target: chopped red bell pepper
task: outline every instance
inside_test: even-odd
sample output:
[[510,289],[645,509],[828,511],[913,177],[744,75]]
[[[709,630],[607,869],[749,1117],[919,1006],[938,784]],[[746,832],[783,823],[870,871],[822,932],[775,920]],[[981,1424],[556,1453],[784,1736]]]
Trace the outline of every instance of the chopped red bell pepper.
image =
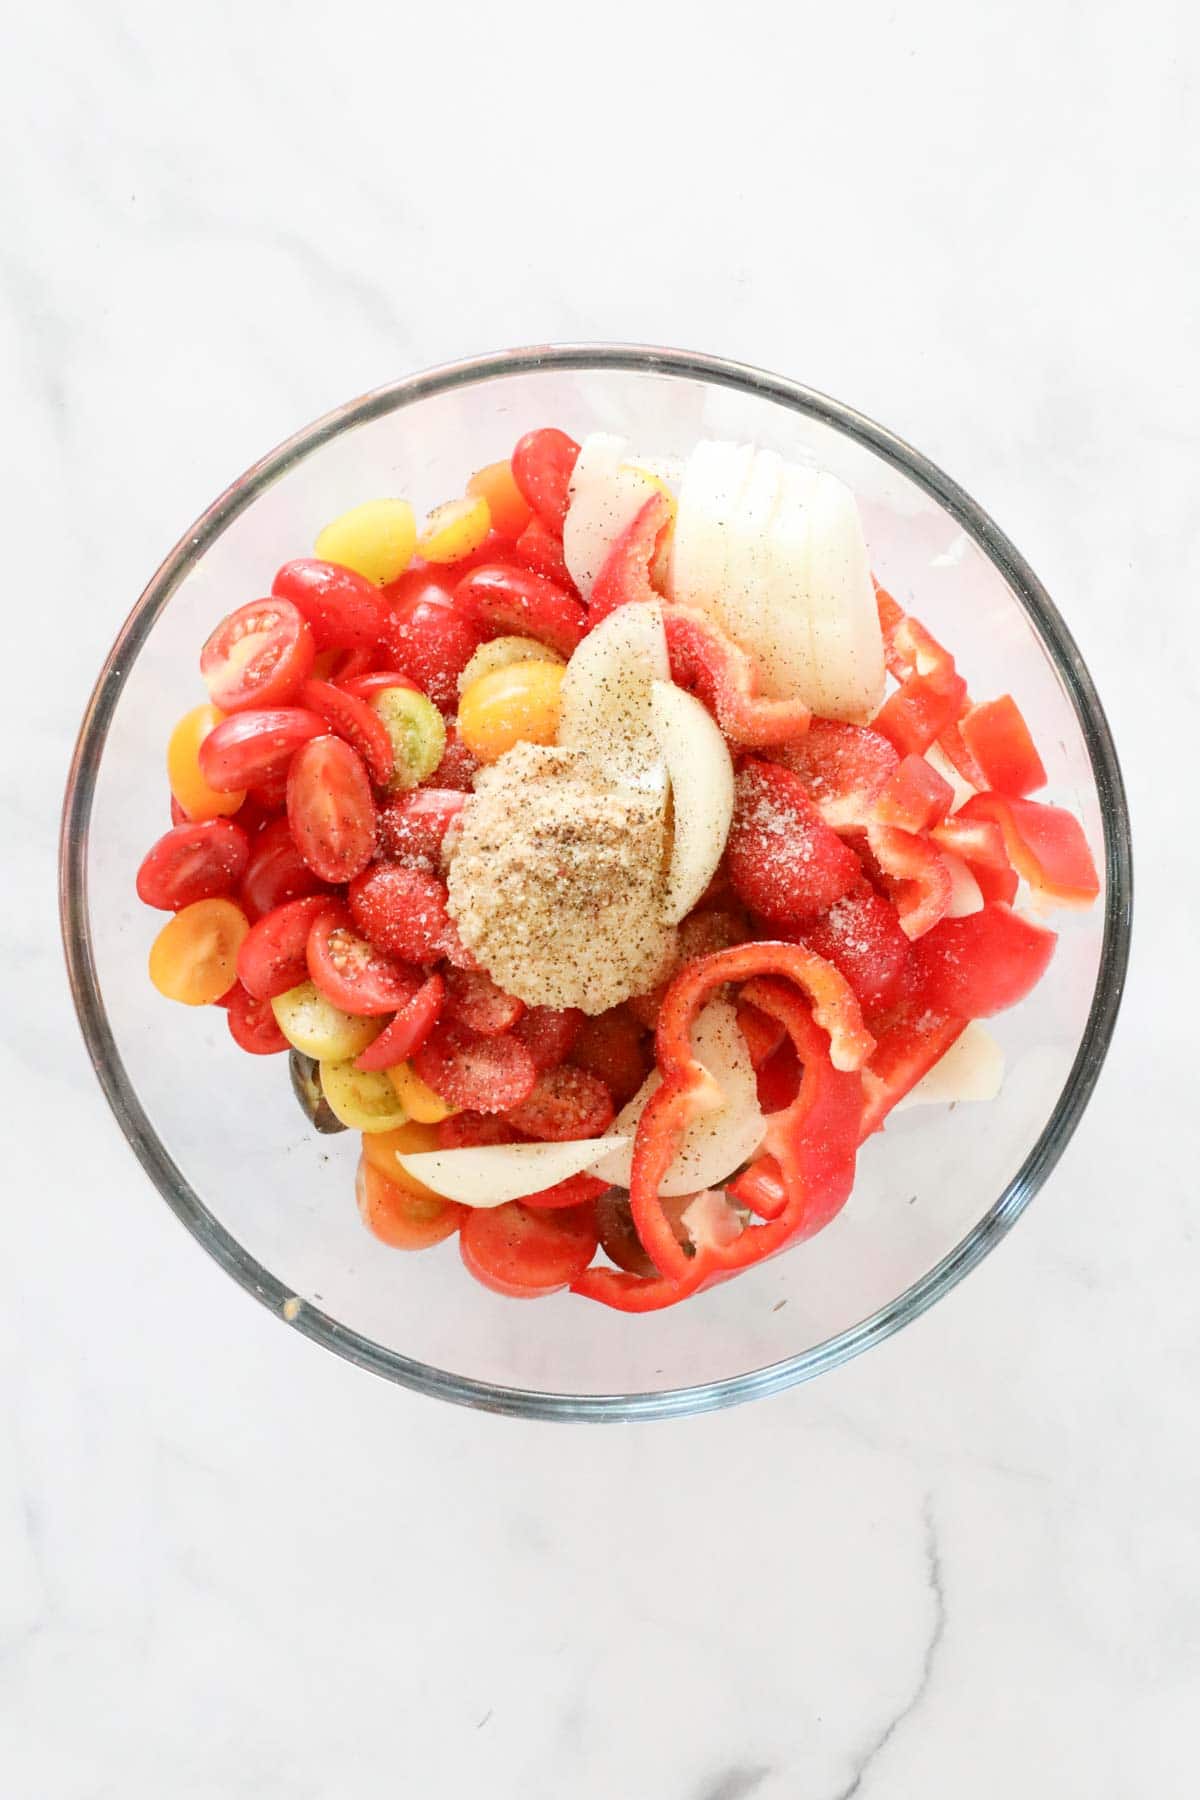
[[952,887],[950,872],[937,846],[926,837],[888,825],[871,823],[867,831],[868,844],[879,866],[899,916],[902,931],[911,942],[919,939],[944,917],[951,901]]
[[903,758],[895,772],[875,800],[875,816],[881,823],[910,832],[927,831],[946,817],[954,798],[954,789],[922,756],[908,755]]
[[873,1012],[892,1003],[910,959],[909,941],[892,902],[876,891],[865,878],[814,924],[801,928],[800,935],[809,948],[838,968],[850,984],[865,1012]]
[[922,754],[961,714],[968,703],[966,683],[956,670],[953,656],[916,620],[906,614],[886,633],[885,648],[889,669],[901,681],[900,689],[886,700],[873,722],[873,728],[889,739],[901,754]]
[[959,721],[958,728],[963,744],[982,774],[987,788],[1008,796],[1023,797],[1046,785],[1047,774],[1026,723],[1012,695],[1007,694],[973,707]]
[[971,797],[955,817],[969,821],[992,821],[1000,827],[1009,859],[1018,874],[1043,896],[1069,904],[1090,904],[1100,891],[1099,876],[1079,820],[1064,809],[1032,800],[982,792]]
[[880,1128],[891,1109],[936,1064],[966,1028],[967,1019],[935,1011],[919,998],[901,1006],[880,1034],[876,1048],[862,1072],[864,1104],[860,1130],[863,1141]]
[[[649,1278],[606,1269],[590,1269],[573,1284],[573,1291],[626,1311],[658,1310],[731,1275],[825,1226],[841,1207],[852,1189],[862,1103],[858,1068],[874,1046],[851,990],[836,970],[802,946],[754,942],[731,948],[684,967],[673,983],[662,1006],[657,1035],[658,1063],[663,1079],[641,1115],[634,1146],[629,1202],[639,1237],[660,1273]],[[731,1209],[712,1207],[689,1226],[690,1246],[681,1244],[658,1191],[691,1120],[721,1102],[716,1083],[691,1050],[690,1030],[703,1006],[718,987],[747,978],[746,1002],[783,1022],[805,1071],[793,1103],[768,1117],[761,1155],[727,1190],[766,1222],[739,1230]]]
[[1014,913],[1007,905],[987,902],[981,910],[962,918],[944,919],[914,947],[913,992],[931,1010],[967,1019],[987,1017],[1022,1001],[1045,973],[1057,941],[1056,934]]
[[937,746],[963,781],[976,790],[987,787],[986,777],[963,740],[960,721],[953,721],[938,735]]
[[837,832],[861,827],[866,824],[875,801],[897,769],[900,759],[888,739],[868,727],[816,718],[803,737],[779,751],[778,760],[798,775],[826,824]]
[[673,521],[675,508],[672,498],[665,493],[654,492],[612,546],[594,581],[588,604],[589,621],[593,627],[623,604],[656,600],[660,597],[651,583],[650,572],[664,535]]
[[767,1062],[786,1037],[785,1028],[779,1020],[760,1011],[741,999],[736,1008],[737,1024],[745,1040],[752,1068],[757,1073]]
[[770,699],[759,692],[759,674],[751,658],[714,620],[699,610],[673,604],[662,607],[673,682],[695,693],[715,717],[725,737],[734,745],[749,748],[765,748],[797,740],[808,730],[811,713],[800,700]]
[[884,640],[885,654],[890,669],[892,656],[891,641],[896,628],[906,616],[903,610],[890,593],[879,584],[873,577],[879,621]]
[[991,820],[964,818],[960,812],[934,828],[931,833],[933,840],[942,848],[961,858],[974,876],[985,901],[997,900],[1010,905],[1018,890],[1019,878],[1009,859],[1000,827]]

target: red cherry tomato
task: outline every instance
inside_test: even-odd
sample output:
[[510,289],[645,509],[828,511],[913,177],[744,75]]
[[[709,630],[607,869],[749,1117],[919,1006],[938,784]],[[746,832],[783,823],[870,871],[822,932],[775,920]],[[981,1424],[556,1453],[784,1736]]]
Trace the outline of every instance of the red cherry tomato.
[[568,1056],[585,1022],[585,1015],[577,1009],[536,1006],[526,1009],[514,1029],[514,1035],[529,1049],[539,1073],[556,1066]]
[[546,526],[560,535],[569,505],[569,483],[581,447],[564,432],[555,428],[542,428],[525,434],[516,445],[511,458],[513,477],[523,497]]
[[159,839],[141,863],[136,880],[137,895],[145,904],[163,910],[177,911],[195,901],[230,894],[244,871],[250,854],[250,844],[246,832],[230,819],[218,818],[208,821],[179,823]]
[[399,671],[384,669],[344,678],[339,676],[337,685],[353,696],[365,702],[369,701],[378,693],[392,687],[400,687],[420,692],[416,683]]
[[278,906],[254,923],[239,948],[237,966],[239,981],[250,996],[266,1002],[308,979],[307,944],[313,923],[331,904],[330,896],[318,895],[290,901]]
[[423,982],[406,1006],[399,1010],[390,1024],[356,1059],[355,1067],[366,1072],[388,1069],[408,1060],[423,1044],[438,1021],[445,997],[445,983],[441,975],[434,973]]
[[446,910],[446,887],[438,878],[421,870],[398,864],[377,863],[352,882],[348,896],[351,915],[359,931],[379,949],[412,962],[429,964],[443,954],[443,947],[450,922]]
[[272,594],[292,601],[308,622],[318,652],[330,648],[374,647],[380,633],[382,611],[379,588],[360,574],[344,566],[307,557],[287,563],[277,573],[272,584]]
[[468,794],[473,791],[474,777],[481,765],[476,757],[461,740],[454,725],[447,723],[446,744],[442,759],[437,768],[429,779],[429,787],[443,790],[452,789]]
[[396,667],[408,676],[442,711],[452,713],[457,709],[457,680],[482,640],[483,634],[456,604],[450,591],[423,569],[407,572],[383,591],[389,604],[382,633],[383,641]]
[[391,739],[381,720],[364,699],[328,682],[309,679],[300,689],[298,699],[324,722],[324,726],[349,743],[363,761],[373,781],[380,786],[386,785],[393,775],[394,761]]
[[1030,992],[1047,969],[1057,940],[1056,934],[1015,914],[1005,904],[989,903],[973,915],[940,921],[913,946],[913,978],[915,991],[928,1008],[961,1018],[984,1018],[1016,1004]]
[[282,816],[265,824],[251,845],[249,860],[241,880],[239,895],[240,902],[252,920],[259,918],[286,902],[325,891],[325,884],[303,861],[295,845],[287,818]]
[[538,1212],[518,1201],[493,1208],[471,1210],[460,1228],[460,1250],[465,1267],[482,1285],[511,1298],[532,1298],[548,1295],[570,1286],[590,1264],[598,1244],[594,1205]]
[[226,1007],[228,1027],[231,1035],[241,1048],[254,1055],[268,1055],[286,1051],[291,1047],[279,1026],[269,1001],[253,997],[239,981],[220,1002]]
[[443,1023],[438,1026],[414,1057],[412,1065],[418,1075],[450,1106],[488,1113],[507,1111],[529,1097],[538,1075],[528,1050],[510,1035],[478,1038]]
[[301,612],[288,600],[274,597],[252,602],[228,615],[206,641],[201,653],[200,668],[213,703],[224,712],[285,705],[310,673],[315,651],[312,634]]
[[875,891],[869,882],[863,880],[814,924],[803,929],[803,941],[820,956],[834,965],[850,984],[865,1011],[872,1012],[888,1004],[895,995],[910,961],[910,943],[901,927],[895,906]]
[[288,818],[294,840],[304,862],[325,881],[340,883],[356,877],[370,862],[375,842],[376,811],[367,770],[356,752],[336,736],[322,736],[309,741],[295,755],[289,773],[287,797]]
[[521,1134],[500,1116],[467,1109],[455,1113],[440,1121],[434,1128],[439,1149],[465,1148],[507,1144],[521,1141]]
[[516,541],[511,552],[511,560],[549,579],[572,594],[576,591],[566,564],[561,538],[548,530],[536,516]]
[[356,1177],[356,1197],[360,1215],[370,1231],[389,1247],[412,1251],[426,1249],[451,1236],[468,1214],[469,1208],[429,1192],[418,1194],[390,1180],[364,1156],[359,1161]]
[[646,1032],[636,1017],[623,1005],[594,1017],[585,1019],[571,1051],[571,1059],[574,1064],[600,1079],[618,1104],[622,1105],[639,1090],[654,1061]]
[[332,653],[329,667],[322,677],[341,685],[348,685],[368,675],[378,666],[383,654],[379,643]]
[[506,559],[512,555],[515,545],[515,537],[492,530],[478,547],[466,555],[451,562],[438,564],[438,572],[450,587],[471,569],[483,563]]
[[436,869],[439,863],[443,841],[450,826],[466,804],[466,798],[462,791],[429,787],[416,789],[397,796],[383,805],[379,812],[378,831],[381,852],[387,856],[423,869]]
[[[276,821],[286,805],[286,770],[280,780],[273,778],[269,784],[261,785],[247,791],[246,799],[233,817],[234,822],[245,831],[253,842],[263,829]],[[278,800],[276,804],[276,792],[278,788]]]
[[560,1065],[538,1075],[533,1091],[525,1100],[508,1109],[508,1116],[512,1124],[525,1135],[541,1140],[559,1141],[600,1136],[612,1122],[615,1110],[609,1090],[598,1077],[572,1065]]
[[320,713],[300,707],[249,709],[233,714],[216,725],[200,743],[198,757],[201,773],[209,785],[220,792],[234,792],[269,782],[272,777],[286,770],[295,751],[304,743],[328,729]]
[[799,776],[777,764],[747,758],[736,777],[734,814],[727,845],[727,862],[733,886],[742,901],[774,926],[819,916],[862,878],[862,867],[855,855],[822,819]]
[[355,932],[348,907],[338,903],[323,909],[312,922],[307,942],[307,970],[314,984],[338,1009],[355,1015],[378,1016],[407,1008],[422,983],[414,968],[389,956]]
[[588,631],[588,616],[581,602],[551,580],[525,569],[503,564],[487,564],[473,570],[455,588],[455,599],[462,610],[484,633],[511,633],[535,639],[568,658]]
[[470,971],[453,968],[448,971],[446,979],[448,993],[446,1011],[447,1018],[482,1036],[496,1036],[513,1028],[525,1012],[524,1003],[503,991],[484,970]]

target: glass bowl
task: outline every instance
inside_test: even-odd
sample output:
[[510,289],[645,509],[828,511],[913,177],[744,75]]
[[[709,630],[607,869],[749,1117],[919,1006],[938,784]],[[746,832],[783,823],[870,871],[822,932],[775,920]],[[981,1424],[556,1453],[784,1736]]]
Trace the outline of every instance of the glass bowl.
[[[134,607],[101,672],[82,725],[65,800],[60,863],[63,933],[74,998],[94,1068],[124,1133],[159,1192],[201,1244],[244,1287],[296,1329],[361,1366],[428,1394],[499,1412],[564,1419],[623,1419],[690,1414],[773,1392],[835,1366],[913,1320],[973,1267],[1011,1226],[1055,1166],[1091,1094],[1115,1023],[1127,960],[1131,895],[1130,838],[1120,772],[1104,714],[1085,666],[1053,603],[1018,552],[970,497],[915,450],[849,408],[789,381],[714,357],[629,346],[551,346],[496,354],[415,375],[354,401],[300,432],[238,479],[181,538]],[[197,650],[220,615],[266,590],[278,564],[307,550],[324,521],[365,497],[402,492],[421,510],[459,491],[470,470],[506,455],[524,430],[551,421],[579,437],[594,428],[622,432],[648,452],[683,454],[701,436],[745,439],[830,468],[858,493],[877,576],[948,644],[978,694],[1015,693],[1047,761],[1050,798],[1074,809],[1098,852],[1104,892],[1091,911],[1055,915],[1062,941],[1046,978],[1024,1005],[993,1022],[1009,1062],[1002,1094],[989,1106],[923,1107],[896,1117],[863,1150],[855,1193],[839,1219],[815,1239],[678,1308],[634,1319],[564,1294],[526,1306],[491,1295],[466,1276],[454,1240],[419,1256],[384,1248],[360,1224],[353,1197],[356,1136],[316,1137],[293,1101],[284,1058],[247,1058],[228,1037],[223,1011],[165,1004],[146,979],[146,953],[162,919],[135,900],[134,875],[143,853],[168,824],[163,749],[174,719],[200,699]]]

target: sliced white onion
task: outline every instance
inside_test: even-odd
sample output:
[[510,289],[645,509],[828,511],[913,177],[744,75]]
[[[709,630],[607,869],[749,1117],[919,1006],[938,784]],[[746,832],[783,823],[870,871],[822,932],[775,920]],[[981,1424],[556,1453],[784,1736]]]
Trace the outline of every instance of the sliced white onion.
[[631,454],[627,439],[596,432],[585,438],[571,478],[568,509],[563,528],[564,560],[575,584],[585,601],[590,597],[593,583],[614,543],[660,486],[648,464]]
[[560,695],[559,746],[588,752],[615,781],[661,788],[665,799],[666,771],[652,726],[651,695],[654,681],[669,682],[670,670],[661,606],[655,601],[619,607],[584,638],[569,660]]
[[483,1146],[397,1154],[397,1162],[406,1172],[440,1195],[477,1208],[490,1208],[534,1194],[595,1166],[603,1158],[624,1154],[631,1140],[619,1134],[593,1139]]
[[652,726],[672,789],[673,839],[664,900],[664,916],[668,923],[677,923],[692,909],[709,884],[723,853],[733,815],[734,779],[729,750],[717,725],[699,700],[670,682],[654,681],[651,693]]
[[997,1097],[1003,1082],[1006,1061],[1001,1047],[982,1023],[975,1021],[968,1025],[952,1046],[916,1085],[892,1109],[898,1112],[917,1105],[963,1101],[988,1101]]

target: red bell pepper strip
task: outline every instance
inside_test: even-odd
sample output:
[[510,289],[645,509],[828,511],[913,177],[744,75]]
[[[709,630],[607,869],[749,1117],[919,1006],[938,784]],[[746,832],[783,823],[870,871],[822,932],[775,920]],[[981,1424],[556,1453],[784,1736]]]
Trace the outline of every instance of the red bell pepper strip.
[[926,837],[890,826],[872,822],[867,828],[867,841],[883,875],[899,916],[902,931],[911,942],[920,938],[945,916],[952,897],[952,884],[949,870],[938,848]]
[[1018,890],[1019,878],[1009,859],[1000,827],[994,821],[965,819],[960,812],[933,828],[930,835],[941,848],[961,858],[974,876],[985,901],[998,900],[1010,905]]
[[1036,801],[990,793],[972,795],[955,817],[968,821],[992,821],[1000,827],[1009,859],[1018,874],[1043,896],[1068,904],[1089,904],[1098,896],[1100,883],[1089,846],[1077,818],[1063,809]]
[[915,619],[905,614],[885,631],[885,654],[890,671],[902,682],[899,690],[888,698],[873,721],[873,726],[903,754],[922,754],[949,727],[956,722],[968,704],[967,689],[950,653]]
[[1056,934],[1018,915],[1004,904],[990,903],[969,916],[943,920],[914,947],[913,994],[933,1011],[968,1019],[991,1016],[1020,1002],[1041,979],[1052,957],[1057,940]]
[[[660,1016],[656,1044],[662,1081],[645,1108],[635,1137],[630,1192],[631,1210],[639,1237],[661,1274],[648,1278],[605,1269],[590,1269],[572,1285],[574,1291],[624,1311],[655,1311],[735,1273],[829,1223],[852,1189],[862,1103],[858,1068],[874,1046],[851,990],[833,968],[801,946],[753,942],[723,951],[685,967],[671,985]],[[719,1089],[691,1050],[690,1029],[708,997],[728,981],[746,978],[746,1002],[782,1022],[805,1069],[799,1090],[790,1106],[768,1117],[763,1153],[728,1189],[767,1222],[730,1234],[730,1215],[710,1208],[690,1227],[691,1247],[680,1244],[658,1191],[692,1119],[720,1102]]]
[[921,756],[909,755],[904,757],[899,766],[875,800],[874,811],[880,823],[911,832],[923,832],[942,821],[950,810],[954,796],[954,788]]
[[817,718],[813,721],[804,736],[781,751],[777,759],[801,778],[811,800],[828,826],[838,832],[865,827],[876,799],[899,766],[900,759],[889,741],[869,727]]
[[808,731],[811,713],[800,700],[770,699],[760,693],[758,672],[751,658],[714,620],[699,610],[673,604],[662,607],[673,682],[697,694],[717,721],[728,741],[745,748],[765,748],[794,741]]
[[1026,723],[1012,696],[1007,694],[973,707],[959,721],[958,730],[965,748],[982,774],[987,788],[1008,796],[1023,797],[1046,785],[1047,774]]
[[967,1019],[932,1010],[921,998],[904,1004],[881,1032],[877,1046],[862,1073],[864,1102],[860,1131],[862,1141],[877,1131],[892,1108],[943,1056],[965,1029]]
[[892,673],[896,675],[897,669],[892,667],[893,653],[891,641],[896,628],[906,616],[903,609],[886,589],[873,577],[878,615],[884,642],[885,658]]
[[592,627],[624,604],[654,600],[660,598],[651,581],[650,573],[664,535],[671,525],[675,514],[675,504],[670,495],[656,491],[648,498],[630,523],[613,544],[595,579],[588,604],[589,621]]

